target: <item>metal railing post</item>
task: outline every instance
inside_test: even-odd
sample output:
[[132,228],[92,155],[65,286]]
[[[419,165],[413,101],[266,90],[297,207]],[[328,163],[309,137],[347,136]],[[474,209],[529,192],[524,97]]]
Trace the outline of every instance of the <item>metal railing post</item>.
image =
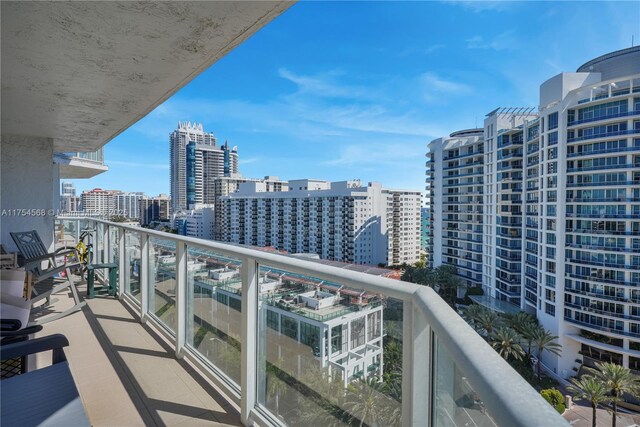
[[241,338],[242,349],[241,354],[241,422],[245,425],[250,425],[250,417],[252,409],[255,407],[257,396],[257,360],[258,354],[257,347],[258,295],[258,264],[254,258],[243,258],[241,270],[242,284]]
[[139,275],[140,279],[141,312],[141,322],[146,323],[148,316],[149,269],[149,235],[143,232],[140,232],[141,252],[141,270]]
[[186,331],[187,303],[187,257],[186,244],[182,242],[176,242],[176,302],[177,322],[175,333],[176,333],[175,350],[176,358],[182,358],[184,349],[187,330]]
[[403,365],[402,388],[402,418],[403,426],[412,426],[419,425],[432,426],[431,414],[433,402],[433,380],[431,367],[432,363],[431,347],[431,329],[428,324],[426,318],[414,303],[405,301],[403,305]]
[[118,297],[120,298],[125,292],[126,278],[125,274],[128,274],[129,270],[128,266],[126,264],[127,260],[126,253],[126,243],[125,236],[126,232],[124,229],[120,229],[118,239],[118,264],[119,268],[118,275]]

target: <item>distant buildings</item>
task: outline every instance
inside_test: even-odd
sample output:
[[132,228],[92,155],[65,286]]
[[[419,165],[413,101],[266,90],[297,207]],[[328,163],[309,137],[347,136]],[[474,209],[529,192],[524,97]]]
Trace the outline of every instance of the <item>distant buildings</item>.
[[216,145],[216,139],[213,133],[204,132],[202,124],[187,122],[178,122],[178,128],[170,134],[170,184],[173,213],[191,208],[196,204],[215,204],[214,188],[213,184],[214,178],[226,176],[228,177],[238,173],[238,156],[236,147],[230,148],[226,142],[223,146]]
[[144,196],[140,201],[140,223],[144,226],[156,222],[163,222],[170,221],[171,217],[171,199],[167,195],[161,194],[156,197],[148,197]]
[[74,185],[70,182],[66,182],[62,181],[61,184],[60,207],[60,211],[66,213],[75,213],[81,210],[81,198],[76,195],[76,190]]
[[[260,272],[260,315],[266,319],[265,337],[270,342],[268,360],[281,360],[283,371],[300,375],[314,366],[327,368],[332,377],[341,380],[345,386],[352,381],[374,377],[381,378],[383,374],[383,337],[386,333],[383,329],[383,302],[379,296],[309,277],[304,277],[279,270],[265,267]],[[240,332],[241,278],[238,266],[230,265],[229,260],[218,260],[205,252],[194,251],[197,260],[189,266],[194,282],[193,293],[209,295],[215,304],[200,305],[201,297],[194,300],[194,311],[203,319],[215,319],[219,322],[214,326],[229,336],[238,336]],[[219,268],[211,268],[218,263]]]
[[84,191],[81,196],[82,204],[82,212],[87,215],[108,217],[115,214],[115,205],[114,192],[109,190],[105,190],[98,188],[94,189],[89,191]]
[[114,204],[118,216],[123,216],[127,218],[139,220],[140,218],[140,202],[145,195],[141,192],[130,192],[114,191]]
[[544,327],[559,337],[563,352],[560,358],[545,352],[543,362],[561,377],[572,376],[582,363],[590,367],[597,361],[611,361],[640,371],[640,200],[640,47],[633,47],[602,56],[586,63],[574,73],[562,73],[541,84],[539,110],[520,108],[499,108],[488,114],[482,129],[454,133],[429,143],[427,170],[427,189],[431,199],[434,266],[451,263],[468,284],[482,285],[486,295],[472,299],[499,311],[525,311],[534,315]]
[[248,182],[240,184],[239,191],[220,198],[216,235],[220,235],[222,241],[258,246],[271,246],[294,253],[315,253],[326,259],[373,265],[379,264],[394,265],[405,263],[415,263],[420,258],[420,192],[384,189],[377,182],[362,187],[359,181],[330,182],[318,180],[295,180],[288,183],[289,191],[271,192],[266,182]]

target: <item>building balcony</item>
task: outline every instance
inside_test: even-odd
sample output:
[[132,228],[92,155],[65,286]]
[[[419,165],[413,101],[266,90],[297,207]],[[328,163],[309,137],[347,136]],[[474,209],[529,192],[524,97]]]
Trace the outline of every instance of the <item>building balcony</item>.
[[587,135],[576,137],[571,138],[567,138],[567,143],[570,143],[582,141],[595,139],[615,137],[626,135],[640,134],[640,129],[629,129],[627,130],[623,130],[607,132]]
[[567,123],[567,127],[571,127],[586,123],[590,123],[600,121],[605,121],[611,119],[622,117],[636,116],[640,115],[640,111],[629,111],[625,112],[621,112],[614,114],[606,115],[579,120],[572,121]]
[[[154,330],[163,344],[141,354],[158,356],[164,363],[188,366],[186,379],[181,381],[206,385],[194,395],[207,404],[167,405],[169,414],[195,413],[194,418],[210,417],[237,425],[246,420],[262,425],[300,425],[302,416],[310,422],[333,419],[337,413],[354,422],[363,421],[345,400],[337,399],[336,389],[358,380],[349,361],[357,352],[365,352],[356,359],[367,364],[367,354],[385,354],[387,348],[365,346],[338,357],[329,354],[328,347],[308,344],[308,329],[295,329],[296,322],[273,328],[274,311],[318,329],[315,342],[321,342],[326,331],[329,341],[336,330],[326,323],[346,318],[355,320],[382,308],[400,310],[402,342],[402,398],[376,391],[379,412],[396,414],[390,425],[416,425],[439,416],[441,398],[454,403],[453,410],[476,421],[499,425],[533,425],[544,416],[545,425],[563,424],[557,414],[430,288],[275,254],[92,219],[61,219],[60,226],[66,235],[61,241],[73,241],[80,229],[94,229],[95,262],[117,261],[121,268],[118,283],[118,300],[98,299],[90,302],[90,308],[108,306],[129,316],[121,325],[115,325],[112,313],[102,313],[110,331],[128,339],[127,344],[116,343],[116,352],[126,354],[135,330]],[[295,296],[317,287],[330,295],[340,295],[338,306],[316,310],[296,305]],[[465,405],[459,396],[445,397],[461,383],[482,399],[487,411],[483,413]],[[221,284],[209,278],[210,272],[222,267],[237,274]],[[382,369],[393,369],[383,364],[384,368],[366,369],[363,378],[382,378]],[[137,371],[124,371],[122,382],[150,381],[136,377]],[[338,383],[321,375],[308,375],[312,371],[322,372],[330,367]],[[86,370],[84,365],[93,363],[79,356],[73,369]],[[426,353],[438,367],[435,377],[424,359]],[[91,402],[85,399],[92,422],[99,423]],[[287,292],[279,294],[273,283],[287,283]],[[518,397],[527,396],[527,405],[512,401],[516,389]],[[153,401],[171,401],[158,391]],[[320,399],[339,412],[313,403]],[[167,372],[155,370],[159,384]],[[382,318],[379,334],[385,336],[385,322]],[[173,384],[163,385],[162,389],[173,390]],[[507,377],[511,385],[508,389],[503,386]],[[64,322],[60,322],[60,332],[65,333]],[[463,267],[472,273],[482,270]],[[141,364],[140,371],[151,371]],[[176,259],[171,263],[160,262],[167,259]],[[158,402],[157,412],[165,408]],[[84,345],[76,350],[84,354]]]

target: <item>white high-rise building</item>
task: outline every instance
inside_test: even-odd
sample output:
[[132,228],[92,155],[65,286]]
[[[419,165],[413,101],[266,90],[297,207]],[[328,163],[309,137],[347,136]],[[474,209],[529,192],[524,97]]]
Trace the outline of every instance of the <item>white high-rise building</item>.
[[178,128],[170,134],[170,181],[172,205],[172,211],[177,212],[197,203],[214,203],[213,189],[213,180],[218,177],[227,176],[238,173],[238,160],[237,147],[230,148],[226,142],[223,146],[217,146],[215,135],[204,131],[202,124],[187,122],[178,122]]
[[199,238],[210,240],[214,240],[215,210],[214,205],[204,205],[196,204],[193,209],[189,210],[184,213],[184,235]]
[[61,182],[60,207],[60,211],[67,213],[78,212],[81,208],[81,198],[76,195],[76,188],[72,182],[65,182]]
[[145,195],[141,192],[124,192],[118,191],[114,193],[115,209],[118,215],[121,215],[131,219],[140,219],[140,201]]
[[[562,347],[561,357],[544,352],[543,363],[562,377],[572,376],[582,363],[591,367],[597,361],[612,361],[640,371],[640,214],[640,46],[611,53],[587,62],[574,73],[561,73],[540,85],[540,104],[538,113],[524,109],[498,109],[488,114],[483,133],[483,153],[476,159],[483,162],[482,192],[484,212],[479,226],[482,231],[482,274],[480,282],[487,294],[478,301],[500,311],[523,310],[535,315],[543,326],[557,336]],[[458,228],[450,229],[447,209],[464,210],[465,200],[459,195],[470,188],[467,181],[475,176],[471,164],[447,163],[454,147],[439,155],[437,140],[431,143],[427,171],[428,190],[432,190],[434,266],[451,261],[464,275],[464,257],[449,255],[453,243],[454,254],[466,253]],[[446,205],[446,200],[456,203],[452,209]],[[467,225],[463,218],[459,227]]]
[[438,138],[430,143],[427,164],[427,190],[430,202],[429,218],[431,231],[428,251],[432,252],[432,262],[435,267],[444,264],[453,265],[458,268],[458,273],[468,286],[478,286],[482,284],[482,209],[484,148],[483,129],[468,129],[452,133],[449,137]]
[[81,194],[82,204],[82,210],[85,215],[109,217],[115,213],[115,205],[114,192],[110,190],[105,190],[98,188],[94,189],[89,191],[85,191]]
[[241,183],[238,191],[220,199],[221,241],[259,246],[269,246],[295,253],[315,253],[323,258],[363,264],[378,264],[393,265],[418,262],[420,254],[420,191],[385,190],[378,182],[362,187],[359,181],[332,182],[306,179],[289,181],[289,191],[269,192],[265,182],[253,182]]

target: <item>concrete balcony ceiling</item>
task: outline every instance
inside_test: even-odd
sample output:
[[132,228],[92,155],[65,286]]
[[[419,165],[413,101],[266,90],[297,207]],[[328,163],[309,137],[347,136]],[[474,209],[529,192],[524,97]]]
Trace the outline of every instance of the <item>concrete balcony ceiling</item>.
[[288,8],[293,3],[281,1],[231,2],[154,2],[140,1],[106,2],[34,2],[2,1],[1,6],[1,44],[2,134],[52,138],[54,151],[90,151],[98,149],[147,114],[204,70]]

